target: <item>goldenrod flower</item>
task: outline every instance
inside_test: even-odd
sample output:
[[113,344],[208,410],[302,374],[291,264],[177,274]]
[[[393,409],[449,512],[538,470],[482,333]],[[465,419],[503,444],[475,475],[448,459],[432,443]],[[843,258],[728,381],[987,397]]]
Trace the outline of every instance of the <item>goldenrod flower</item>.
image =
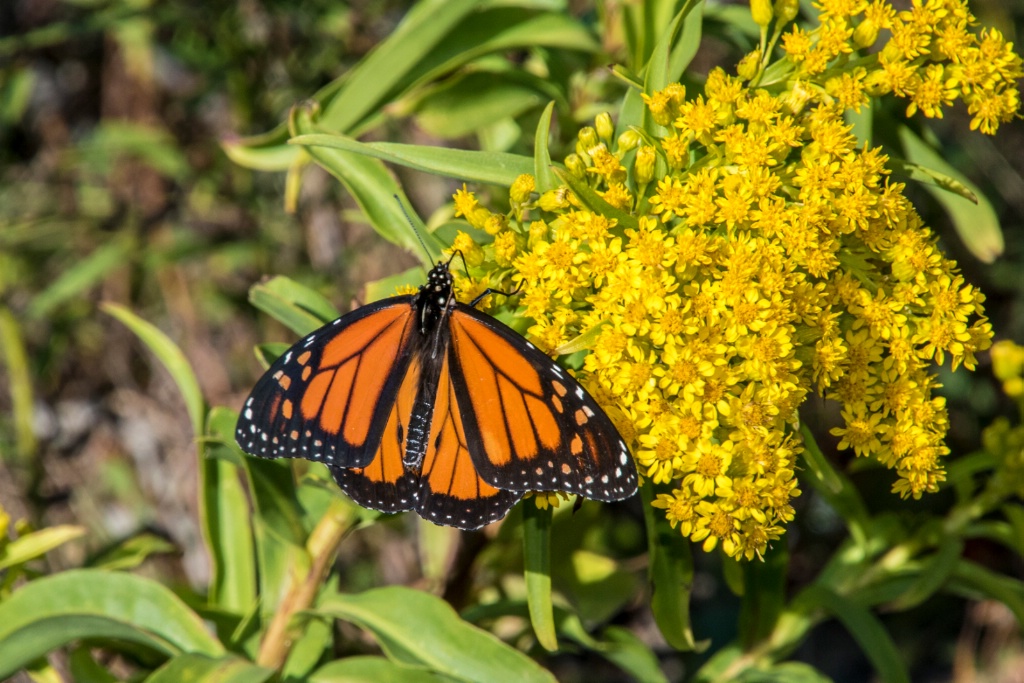
[[[604,407],[632,447],[640,473],[650,481],[672,487],[652,502],[683,535],[735,557],[759,558],[792,520],[802,442],[796,429],[798,408],[812,393],[841,404],[840,448],[877,461],[894,472],[893,492],[914,498],[935,490],[945,476],[943,439],[949,425],[944,401],[937,397],[933,362],[974,368],[976,354],[990,347],[992,332],[981,293],[965,281],[889,174],[885,153],[860,144],[843,116],[867,105],[868,98],[888,93],[908,100],[908,113],[936,117],[957,98],[966,102],[975,126],[988,134],[1017,113],[1021,61],[997,31],[969,32],[976,20],[956,0],[912,0],[909,10],[897,13],[886,0],[819,0],[820,25],[815,29],[788,28],[781,39],[790,79],[768,91],[716,68],[708,76],[703,92],[688,96],[680,84],[643,96],[654,120],[669,130],[663,137],[624,140],[611,150],[612,121],[603,115],[582,131],[565,167],[617,210],[620,221],[602,215],[564,186],[532,198],[517,180],[510,215],[494,217],[464,191],[456,193],[456,210],[478,228],[491,224],[494,237],[468,286],[525,287],[518,305],[532,323],[528,332],[542,349],[587,348],[578,377]],[[759,1],[757,10],[781,27],[792,18],[795,2],[780,0],[774,7]],[[851,58],[851,53],[879,40],[887,40],[874,58]],[[658,177],[656,159],[664,159],[668,171]],[[630,178],[626,153],[637,150]]]

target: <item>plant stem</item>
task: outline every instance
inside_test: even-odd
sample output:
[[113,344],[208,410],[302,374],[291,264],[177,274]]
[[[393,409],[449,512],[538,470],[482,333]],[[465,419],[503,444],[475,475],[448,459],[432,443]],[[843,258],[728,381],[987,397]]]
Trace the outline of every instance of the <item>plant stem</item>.
[[308,571],[302,576],[297,569],[291,573],[291,582],[279,605],[278,609],[264,635],[256,660],[259,665],[279,670],[285,661],[297,634],[289,632],[288,627],[293,614],[311,607],[333,561],[341,542],[352,527],[354,519],[350,506],[340,498],[333,501],[325,514],[308,538],[306,546],[311,560]]

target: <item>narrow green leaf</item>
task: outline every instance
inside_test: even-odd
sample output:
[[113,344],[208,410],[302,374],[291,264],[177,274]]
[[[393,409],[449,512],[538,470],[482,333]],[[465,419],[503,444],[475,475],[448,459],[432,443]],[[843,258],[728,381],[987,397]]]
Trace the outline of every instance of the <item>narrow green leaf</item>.
[[289,143],[311,147],[322,147],[345,150],[434,174],[474,182],[510,186],[519,174],[532,172],[532,163],[529,157],[504,152],[486,152],[439,147],[381,142],[363,143],[341,135],[325,134],[309,134],[295,137]]
[[[987,199],[970,181],[944,160],[942,156],[905,126],[899,128],[899,137],[909,160],[921,169],[928,168],[928,173],[937,183],[926,183],[922,186],[939,202],[950,216],[958,234],[972,254],[984,263],[991,263],[1004,252],[1005,245],[998,218],[995,211]],[[972,202],[962,192],[955,189],[957,183],[973,195],[976,201]],[[937,179],[945,177],[940,183]]]
[[[426,265],[431,266],[440,258],[442,247],[432,235],[427,232],[421,220],[413,214],[408,214],[402,209],[409,204],[402,189],[380,161],[349,152],[321,147],[306,147],[313,159],[342,182],[355,199],[377,233],[386,239],[420,257]],[[313,125],[307,110],[295,109],[292,118],[293,132],[298,135],[320,132]]]
[[27,317],[38,320],[46,317],[58,306],[71,299],[85,294],[87,290],[99,282],[112,271],[125,266],[135,241],[130,238],[115,238],[75,263],[33,298],[26,310]]
[[168,589],[154,581],[129,574],[99,570],[70,570],[33,581],[15,591],[0,607],[0,678],[6,678],[30,662],[67,643],[84,638],[107,638],[125,640],[167,655],[189,652],[218,656],[224,655],[224,648],[207,630],[202,620]]
[[800,428],[805,448],[802,459],[807,468],[808,476],[803,479],[812,485],[846,522],[850,526],[851,534],[857,543],[863,545],[869,536],[870,518],[865,505],[856,489],[849,480],[835,469],[821,451],[816,442],[812,433],[806,425],[802,424]]
[[194,433],[197,436],[202,433],[205,405],[199,385],[186,357],[170,338],[155,326],[139,317],[128,309],[118,304],[107,302],[100,305],[103,310],[124,324],[149,348],[165,367],[175,381],[182,394]]
[[1024,624],[1024,582],[1008,576],[1001,575],[973,562],[961,559],[952,574],[948,586],[950,592],[972,599],[987,598],[1004,605],[1012,611],[1018,624]]
[[979,203],[978,195],[963,183],[956,179],[938,171],[904,159],[890,157],[889,164],[892,168],[894,177],[901,177],[918,182],[924,185],[930,185],[954,194],[976,205]]
[[21,328],[16,319],[5,306],[0,305],[0,355],[5,367],[10,398],[16,451],[22,461],[28,461],[36,452],[37,444],[33,427],[33,395],[32,376]]
[[213,437],[204,442],[200,487],[200,511],[203,533],[213,564],[213,574],[209,591],[211,603],[236,614],[248,613],[256,603],[258,596],[257,572],[252,524],[248,497],[242,484],[239,467],[227,455],[238,457],[233,435],[237,417],[234,412],[217,406],[209,414],[206,433]]
[[451,140],[471,135],[492,125],[498,120],[517,117],[540,106],[548,97],[532,84],[520,82],[501,73],[487,72],[475,72],[467,74],[453,82],[448,82],[421,96],[416,103],[415,117],[417,125],[432,135]]
[[605,641],[599,651],[601,655],[618,666],[635,680],[641,683],[667,683],[668,679],[660,668],[659,658],[643,641],[626,628],[610,626],[603,633]]
[[[767,638],[774,629],[785,604],[786,592],[786,580],[789,563],[789,553],[785,543],[779,543],[765,551],[762,562],[750,561],[741,563],[744,586],[740,616],[741,642],[748,649]],[[722,562],[731,562],[727,559]]]
[[412,286],[417,287],[424,284],[426,280],[426,273],[421,265],[402,272],[365,284],[365,301],[374,302],[397,295],[398,288],[405,286]]
[[533,173],[535,181],[535,191],[541,193],[557,188],[559,181],[551,169],[553,163],[550,156],[549,144],[550,132],[555,103],[551,100],[545,108],[541,115],[536,129],[534,143],[534,166]]
[[933,556],[921,558],[920,562],[924,565],[911,586],[896,599],[890,606],[894,611],[901,611],[913,608],[933,596],[946,582],[956,567],[960,560],[964,545],[961,539],[944,535],[938,544],[937,551]]
[[553,171],[562,182],[570,188],[587,208],[608,218],[616,220],[618,227],[637,229],[639,225],[637,218],[626,212],[611,205],[601,197],[584,181],[578,179],[568,172],[558,168],[553,168]]
[[704,21],[703,11],[705,6],[704,0],[697,0],[693,6],[684,16],[679,37],[672,49],[670,54],[667,74],[670,83],[679,81],[696,54],[700,46]]
[[370,112],[375,111],[389,93],[393,91],[423,59],[437,47],[451,30],[470,13],[478,10],[478,0],[424,0],[413,5],[395,31],[384,41],[375,46],[371,53],[349,72],[344,85],[330,101],[325,103],[322,124],[333,131],[347,132]]
[[648,540],[649,558],[648,580],[651,586],[651,609],[659,630],[670,646],[681,651],[702,651],[707,644],[697,644],[694,639],[689,618],[689,605],[693,579],[693,562],[689,544],[677,530],[673,529],[663,513],[650,505],[656,498],[656,486],[649,482],[640,488]]
[[283,122],[271,130],[259,135],[241,138],[222,140],[221,147],[230,160],[238,165],[252,170],[269,172],[284,171],[291,167],[300,153],[299,149],[287,145],[289,134],[287,124]]
[[447,603],[433,595],[402,587],[395,586],[370,590],[359,594],[341,596],[327,601],[315,610],[318,614],[351,622],[370,632],[390,659],[408,666],[427,669],[458,680],[489,682],[497,680],[533,681],[554,682],[554,677],[530,658],[504,643],[492,634],[463,621]]
[[225,656],[216,658],[194,653],[185,653],[172,658],[146,679],[146,683],[262,683],[274,675],[274,670],[262,667],[235,656]]
[[285,276],[275,276],[269,280],[255,284],[249,289],[249,300],[255,307],[269,315],[299,335],[305,335],[341,315],[330,301],[317,292]]
[[152,533],[143,532],[122,541],[113,546],[106,549],[88,561],[87,566],[91,568],[110,570],[123,570],[135,568],[140,565],[152,555],[172,553],[177,550],[175,545]]
[[[644,94],[651,95],[657,91],[664,89],[677,76],[673,76],[672,54],[679,28],[683,20],[691,13],[695,6],[699,4],[698,0],[686,0],[683,6],[660,35],[645,69],[644,88]],[[643,117],[644,123],[642,127],[652,135],[661,136],[665,132],[662,126],[656,124],[650,116],[649,112],[645,107]],[[680,63],[685,56],[685,52],[680,54]]]
[[520,506],[523,515],[524,551],[524,573],[527,592],[527,601],[531,622],[539,643],[550,652],[554,652],[559,648],[555,627],[551,591],[551,551],[550,547],[552,512],[551,508],[538,509],[533,500],[528,500]]
[[370,656],[353,656],[328,663],[313,672],[308,678],[309,683],[444,683],[449,679],[430,672],[403,666],[382,657]]
[[901,654],[882,623],[870,610],[822,585],[813,585],[804,590],[800,597],[801,603],[818,605],[840,621],[858,643],[863,653],[868,657],[882,681],[889,683],[909,683],[910,678]]
[[74,648],[69,657],[68,667],[71,680],[77,683],[118,683],[118,679],[114,676],[103,666],[99,664],[93,656],[89,647],[80,646]]
[[57,525],[26,534],[4,545],[0,545],[0,570],[17,565],[23,564],[37,558],[58,547],[85,534],[87,530],[82,526],[65,525]]

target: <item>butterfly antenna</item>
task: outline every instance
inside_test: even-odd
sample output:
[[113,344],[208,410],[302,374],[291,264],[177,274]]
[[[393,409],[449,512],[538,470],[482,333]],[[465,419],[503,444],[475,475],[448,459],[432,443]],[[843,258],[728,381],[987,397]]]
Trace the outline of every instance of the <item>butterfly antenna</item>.
[[398,194],[394,194],[393,197],[398,204],[402,212],[417,238],[429,260],[432,260],[431,254],[424,241],[419,231],[411,219],[410,215]]

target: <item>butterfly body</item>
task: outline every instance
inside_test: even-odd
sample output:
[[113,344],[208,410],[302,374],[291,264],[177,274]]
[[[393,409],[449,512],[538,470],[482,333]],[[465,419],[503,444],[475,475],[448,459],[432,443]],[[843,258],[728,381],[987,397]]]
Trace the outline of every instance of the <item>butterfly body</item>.
[[299,457],[326,463],[340,487],[359,504],[388,513],[412,509],[433,522],[472,530],[503,517],[526,491],[560,490],[606,501],[623,499],[635,493],[637,477],[628,449],[600,407],[569,374],[512,329],[454,298],[452,277],[446,263],[437,264],[417,294],[393,297],[360,308],[311,333],[278,359],[256,385],[245,404],[235,433],[242,450],[259,457]]

